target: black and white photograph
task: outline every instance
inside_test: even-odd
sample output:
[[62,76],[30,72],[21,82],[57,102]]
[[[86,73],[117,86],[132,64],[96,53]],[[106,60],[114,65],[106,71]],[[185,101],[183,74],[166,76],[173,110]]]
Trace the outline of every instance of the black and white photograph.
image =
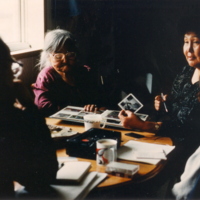
[[130,94],[126,96],[122,101],[118,103],[119,107],[124,110],[129,110],[135,113],[137,113],[137,111],[139,111],[143,106],[143,104],[132,94]]
[[105,113],[104,117],[112,119],[118,119],[119,121],[118,115],[120,111],[110,110],[109,111]]
[[121,123],[120,120],[116,120],[112,119],[114,120],[110,119],[108,119],[106,120],[108,124],[115,124],[119,125]]
[[66,111],[70,113],[76,113],[74,112],[78,113],[84,110],[83,109],[83,108],[71,106],[66,106],[68,107],[64,108],[64,111]]
[[55,117],[62,118],[68,119],[67,118],[71,115],[64,113],[59,113],[55,115]]
[[147,114],[135,113],[141,120],[146,121],[148,117],[148,115]]
[[87,114],[91,114],[91,112],[81,111],[82,112],[78,113],[78,116],[83,116]]
[[72,115],[68,118],[71,119],[83,120],[83,116],[77,115]]

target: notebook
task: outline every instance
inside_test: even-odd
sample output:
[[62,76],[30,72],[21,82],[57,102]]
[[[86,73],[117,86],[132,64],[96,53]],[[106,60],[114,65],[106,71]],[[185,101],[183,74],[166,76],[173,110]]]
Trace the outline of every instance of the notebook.
[[51,186],[56,192],[58,196],[59,197],[55,199],[63,200],[67,200],[65,199],[72,200],[84,200],[89,193],[100,183],[107,177],[107,173],[103,173],[95,172],[94,171],[92,172],[87,173],[79,184],[71,185],[73,184],[57,185],[51,185]]
[[69,162],[65,162],[63,166],[58,170],[56,179],[57,179],[58,183],[60,181],[69,182],[73,182],[77,183],[81,181],[85,174],[86,175],[88,173],[90,168],[91,168],[91,164],[90,162],[80,161],[73,161]]

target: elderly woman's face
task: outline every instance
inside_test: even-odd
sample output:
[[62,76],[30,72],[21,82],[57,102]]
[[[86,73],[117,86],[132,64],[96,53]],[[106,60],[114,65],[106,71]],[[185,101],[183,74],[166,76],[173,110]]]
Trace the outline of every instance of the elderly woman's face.
[[184,39],[183,52],[189,65],[192,67],[200,68],[200,39],[198,35],[193,32],[189,32],[185,34]]
[[69,52],[66,47],[64,47],[58,51],[51,54],[50,55],[50,61],[55,70],[61,73],[63,72],[65,73],[69,71],[70,71],[70,70],[76,62],[76,54],[73,52]]

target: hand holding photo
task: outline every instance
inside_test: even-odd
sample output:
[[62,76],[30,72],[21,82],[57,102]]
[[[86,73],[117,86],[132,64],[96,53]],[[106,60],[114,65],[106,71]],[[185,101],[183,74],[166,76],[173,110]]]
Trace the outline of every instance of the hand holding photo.
[[143,105],[134,95],[130,93],[130,94],[125,97],[122,101],[118,103],[118,105],[121,109],[125,110],[129,110],[135,113],[140,110],[143,106]]

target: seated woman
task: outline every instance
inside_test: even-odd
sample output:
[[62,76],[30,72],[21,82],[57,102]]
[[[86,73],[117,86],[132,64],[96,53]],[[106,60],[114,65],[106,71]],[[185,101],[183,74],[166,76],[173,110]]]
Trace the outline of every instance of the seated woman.
[[[199,17],[195,17],[187,17],[181,21],[179,25],[179,29],[184,41],[183,48],[183,52],[188,64],[183,69],[181,73],[177,75],[176,79],[174,81],[170,97],[170,102],[167,102],[169,113],[169,118],[162,121],[155,122],[149,121],[143,121],[138,118],[135,114],[129,111],[123,110],[119,113],[119,117],[124,127],[130,129],[139,129],[143,131],[153,132],[159,135],[171,137],[176,147],[173,153],[175,159],[171,162],[172,166],[177,165],[177,171],[173,171],[172,167],[169,173],[173,172],[176,175],[180,175],[185,165],[186,161],[192,153],[196,150],[200,143],[199,139],[200,129],[199,123],[200,115],[200,106],[199,95],[200,89],[199,85],[200,69],[200,22]],[[162,102],[162,97],[156,97],[155,104],[156,109],[159,110]],[[164,99],[167,97],[165,95]]]
[[[129,111],[122,110],[119,115],[122,123],[125,128],[134,129],[139,129],[143,131],[153,132],[164,135],[170,136],[178,141],[182,141],[199,135],[200,129],[199,123],[200,111],[199,93],[200,89],[199,85],[200,69],[200,37],[199,18],[196,17],[191,19],[189,18],[180,23],[180,29],[184,39],[183,51],[188,64],[185,66],[180,74],[178,74],[173,84],[170,100],[171,106],[167,105],[171,108],[169,111],[170,119],[163,121],[154,122],[148,121],[143,121],[138,118],[135,114]],[[162,97],[156,97],[155,104],[156,109],[159,110],[162,102]],[[164,100],[166,97],[164,95]],[[196,142],[199,144],[199,141]]]
[[100,98],[97,97],[100,95],[94,80],[92,80],[92,75],[88,66],[81,66],[78,62],[78,51],[73,37],[70,32],[61,29],[57,29],[51,31],[46,34],[43,52],[42,51],[39,65],[41,70],[34,85],[35,103],[43,114],[46,116],[53,114],[68,105],[85,107],[83,108],[87,111],[93,111],[98,110],[97,104],[100,107]]
[[8,197],[11,198],[14,194],[14,190],[13,181],[16,181],[23,185],[27,191],[35,195],[39,193],[41,194],[45,190],[49,188],[49,184],[55,181],[58,166],[55,149],[52,141],[48,127],[46,126],[44,118],[42,118],[29,93],[28,94],[28,89],[23,86],[22,82],[18,81],[13,81],[14,78],[11,66],[14,61],[10,55],[9,47],[0,39],[0,89],[1,93],[0,100],[0,119],[1,123],[0,130],[0,197],[4,199]]

